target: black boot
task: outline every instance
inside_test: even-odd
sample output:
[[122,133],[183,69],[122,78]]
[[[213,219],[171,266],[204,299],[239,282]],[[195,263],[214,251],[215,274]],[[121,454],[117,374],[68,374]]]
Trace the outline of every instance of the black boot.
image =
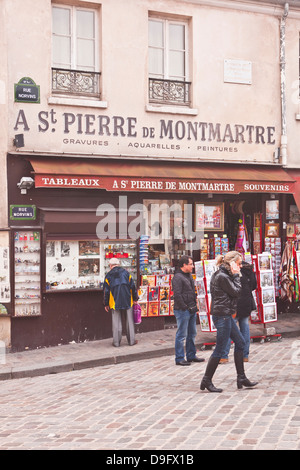
[[207,365],[207,366],[204,377],[203,377],[201,382],[200,387],[201,390],[205,390],[205,388],[210,392],[214,392],[221,393],[223,389],[219,389],[214,386],[212,382],[212,378],[219,363],[219,358],[216,358],[211,356]]
[[241,390],[243,386],[248,387],[253,387],[259,383],[257,382],[252,382],[246,377],[244,369],[243,352],[244,351],[235,351],[234,354],[234,358],[237,374],[237,388]]

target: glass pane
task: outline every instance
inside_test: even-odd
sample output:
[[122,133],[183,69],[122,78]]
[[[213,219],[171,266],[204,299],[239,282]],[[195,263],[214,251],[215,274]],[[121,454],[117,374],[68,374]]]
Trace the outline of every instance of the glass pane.
[[53,58],[53,66],[55,67],[70,68],[71,62],[71,45],[70,38],[64,37],[55,36],[54,35],[52,44]]
[[78,69],[85,69],[89,68],[89,70],[94,70],[94,59],[95,55],[94,46],[94,41],[90,40],[78,39],[77,42],[77,64],[76,64]]
[[164,40],[163,29],[163,23],[160,21],[149,20],[149,46],[158,47],[163,47]]
[[53,7],[52,11],[53,25],[52,24],[53,32],[54,34],[63,35],[70,35],[70,11],[69,9],[59,8]]
[[77,13],[77,37],[84,38],[88,38],[90,39],[95,37],[94,22],[94,12],[90,11],[78,10]]
[[163,76],[164,71],[163,60],[163,51],[159,49],[151,49],[150,47],[149,52],[149,75],[158,75]]
[[182,52],[171,51],[169,55],[169,72],[170,78],[175,78],[184,79],[185,74],[184,53]]
[[174,24],[170,24],[169,27],[169,47],[170,49],[183,50],[185,49],[185,27],[184,25]]

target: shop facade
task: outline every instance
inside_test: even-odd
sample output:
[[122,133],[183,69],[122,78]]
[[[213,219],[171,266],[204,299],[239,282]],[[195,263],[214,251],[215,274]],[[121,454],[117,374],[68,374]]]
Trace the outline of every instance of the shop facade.
[[[2,196],[0,247],[3,253],[1,284],[0,340],[14,351],[67,343],[103,339],[111,336],[111,319],[103,307],[103,283],[110,256],[119,256],[124,267],[130,271],[139,287],[165,281],[161,276],[171,276],[180,255],[190,254],[196,262],[213,259],[219,252],[237,247],[255,256],[269,249],[278,270],[286,240],[297,233],[299,220],[299,99],[294,84],[298,77],[300,10],[294,4],[287,8],[284,2],[222,1],[133,0],[129,2],[104,0],[66,2],[59,0],[23,1],[20,7],[7,0],[0,14],[1,27],[0,58],[3,62],[0,115],[7,124],[0,145]],[[138,331],[158,330],[173,324],[171,292],[150,305],[148,289],[146,312]],[[25,51],[36,51],[34,61],[19,52],[20,40]],[[67,45],[69,38],[74,47],[70,49],[70,63],[63,62],[69,51]],[[91,62],[80,67],[76,61],[78,57]],[[124,17],[135,18],[131,23],[122,21]],[[75,47],[83,54],[72,54]]]
[[[245,253],[260,254],[272,250],[274,269],[279,270],[284,241],[287,235],[288,222],[297,220],[298,212],[294,197],[296,179],[283,169],[270,166],[257,168],[235,165],[200,165],[176,163],[171,168],[167,162],[127,162],[123,165],[106,159],[86,159],[62,156],[47,158],[42,156],[10,154],[8,158],[11,249],[13,253],[11,261],[12,283],[11,330],[13,349],[18,350],[65,343],[88,341],[111,337],[111,319],[103,307],[103,284],[110,256],[119,256],[122,265],[131,273],[140,291],[140,298],[144,311],[142,324],[138,326],[140,332],[162,329],[175,324],[172,308],[171,278],[179,258],[184,254],[192,256],[194,261],[215,259],[218,254],[236,248]],[[22,177],[35,179],[35,186],[21,195],[17,183]],[[161,286],[165,288],[153,289],[151,301],[148,288]],[[241,227],[248,236],[241,240]],[[147,298],[142,299],[147,285]]]

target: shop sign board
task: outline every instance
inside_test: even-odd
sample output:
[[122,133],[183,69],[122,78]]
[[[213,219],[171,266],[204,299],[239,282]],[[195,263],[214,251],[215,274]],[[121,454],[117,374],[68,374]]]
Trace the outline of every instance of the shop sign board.
[[36,206],[34,205],[10,205],[10,220],[35,220],[36,218]]
[[109,191],[147,191],[152,192],[158,190],[162,192],[169,192],[214,193],[222,193],[237,194],[241,192],[245,192],[266,193],[270,192],[283,193],[289,193],[293,192],[293,183],[280,182],[268,183],[253,181],[235,181],[233,182],[217,180],[175,179],[171,180],[164,178],[130,178],[98,176],[90,176],[78,175],[74,176],[62,175],[45,175],[35,174],[35,188],[64,188],[105,189]]

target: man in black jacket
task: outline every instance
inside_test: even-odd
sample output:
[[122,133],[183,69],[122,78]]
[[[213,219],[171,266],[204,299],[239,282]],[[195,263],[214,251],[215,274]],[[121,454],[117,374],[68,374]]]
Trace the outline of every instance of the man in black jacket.
[[[204,360],[196,356],[195,338],[197,334],[196,324],[197,300],[194,281],[191,274],[194,266],[192,258],[184,255],[179,261],[177,270],[173,278],[172,283],[174,298],[174,314],[176,318],[177,325],[177,329],[175,341],[175,359],[176,365],[188,366],[193,362],[203,362]],[[186,359],[185,361],[184,346],[184,342],[186,347]]]

